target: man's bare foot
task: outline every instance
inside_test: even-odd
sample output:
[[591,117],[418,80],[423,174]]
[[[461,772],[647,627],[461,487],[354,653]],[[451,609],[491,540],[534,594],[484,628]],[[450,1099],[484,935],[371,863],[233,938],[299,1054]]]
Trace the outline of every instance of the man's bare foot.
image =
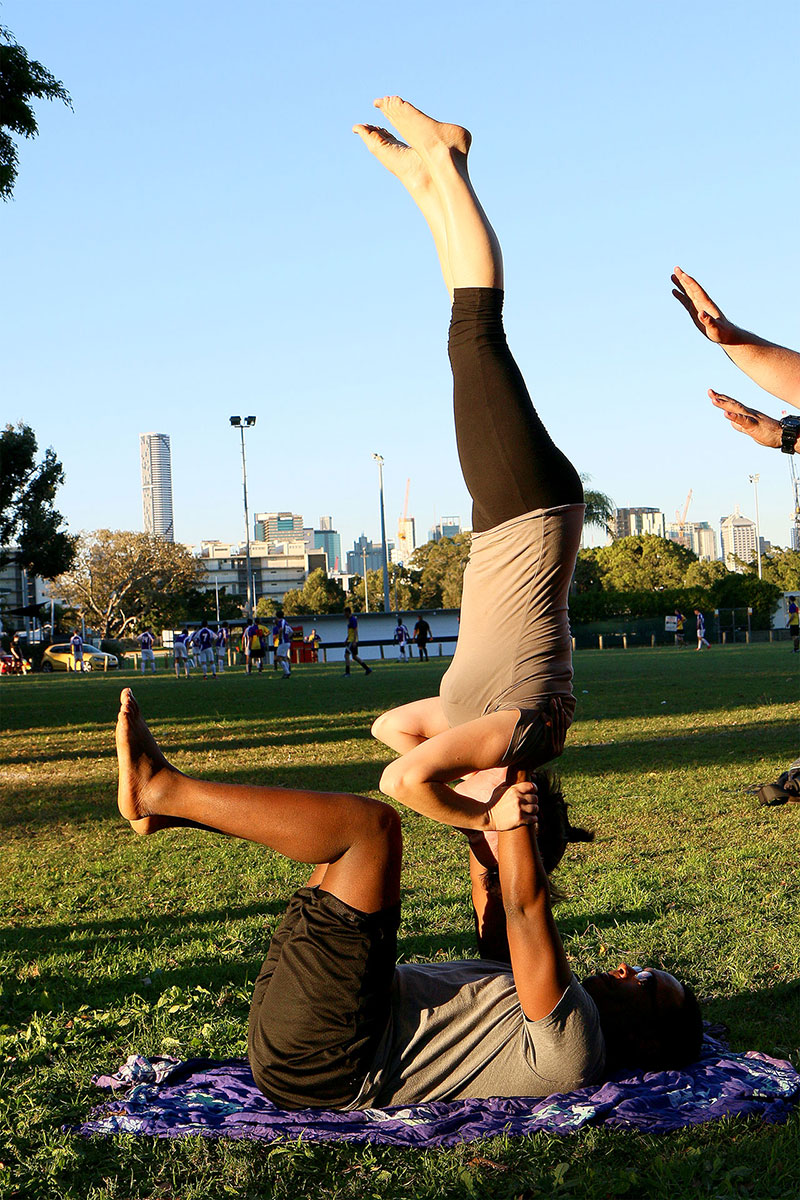
[[157,799],[170,774],[178,774],[163,755],[144,720],[131,690],[127,687],[121,692],[120,707],[115,734],[119,773],[118,792],[118,805],[120,813],[130,822],[134,831],[140,834],[152,833],[168,824],[169,820],[157,815]]
[[387,96],[374,100],[374,106],[380,110],[408,143],[430,165],[431,156],[435,157],[438,151],[456,152],[464,156],[468,153],[472,139],[470,132],[461,126],[436,121],[398,96]]
[[423,193],[432,187],[430,173],[417,152],[394,136],[384,128],[368,124],[355,124],[352,130],[359,136],[370,151],[389,171],[397,177],[412,194]]

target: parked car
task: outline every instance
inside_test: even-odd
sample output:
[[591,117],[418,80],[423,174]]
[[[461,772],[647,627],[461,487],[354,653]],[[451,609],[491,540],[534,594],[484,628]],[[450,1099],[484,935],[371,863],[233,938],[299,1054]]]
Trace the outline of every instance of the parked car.
[[[72,665],[72,656],[70,643],[64,644],[52,644],[44,652],[40,671],[47,673],[70,669]],[[88,642],[83,644],[83,662],[85,670],[101,670],[114,669],[118,667],[119,661],[117,657],[106,653]]]

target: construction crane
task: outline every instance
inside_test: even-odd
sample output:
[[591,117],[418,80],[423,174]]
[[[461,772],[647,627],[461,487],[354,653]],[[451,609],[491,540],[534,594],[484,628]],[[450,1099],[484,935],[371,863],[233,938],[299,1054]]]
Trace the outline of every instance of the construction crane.
[[675,521],[678,528],[680,544],[686,546],[685,528],[687,515],[693,493],[691,487],[688,492],[682,514],[680,510],[676,509],[675,516]]
[[408,514],[409,492],[410,488],[410,476],[407,480],[403,513],[403,519],[404,523],[407,520]]

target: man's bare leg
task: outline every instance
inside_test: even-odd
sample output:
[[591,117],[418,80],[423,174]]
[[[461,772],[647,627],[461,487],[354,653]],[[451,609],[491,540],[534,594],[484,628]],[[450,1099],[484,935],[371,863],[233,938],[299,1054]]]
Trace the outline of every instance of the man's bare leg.
[[397,96],[388,96],[374,101],[375,105],[399,132],[424,165],[438,194],[444,219],[450,279],[453,287],[503,287],[503,263],[499,241],[474,191],[468,174],[467,157],[472,140],[470,133],[461,126],[436,121]]
[[324,875],[324,889],[358,910],[371,913],[398,902],[402,845],[398,814],[386,804],[362,796],[207,782],[184,775],[168,762],[143,719],[130,689],[123,689],[116,731],[119,770],[118,807],[136,833],[149,834],[165,828],[188,825],[239,837],[265,845],[295,861],[328,865]]

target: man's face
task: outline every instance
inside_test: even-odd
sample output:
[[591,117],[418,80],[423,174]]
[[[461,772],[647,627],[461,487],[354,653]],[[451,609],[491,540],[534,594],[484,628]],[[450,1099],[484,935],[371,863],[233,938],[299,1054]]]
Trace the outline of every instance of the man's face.
[[596,1002],[605,1018],[622,1018],[636,1011],[646,1016],[650,1014],[654,1017],[672,1007],[681,1007],[685,995],[683,986],[674,976],[663,970],[651,967],[643,968],[623,963],[615,970],[593,975],[583,981],[584,988]]

